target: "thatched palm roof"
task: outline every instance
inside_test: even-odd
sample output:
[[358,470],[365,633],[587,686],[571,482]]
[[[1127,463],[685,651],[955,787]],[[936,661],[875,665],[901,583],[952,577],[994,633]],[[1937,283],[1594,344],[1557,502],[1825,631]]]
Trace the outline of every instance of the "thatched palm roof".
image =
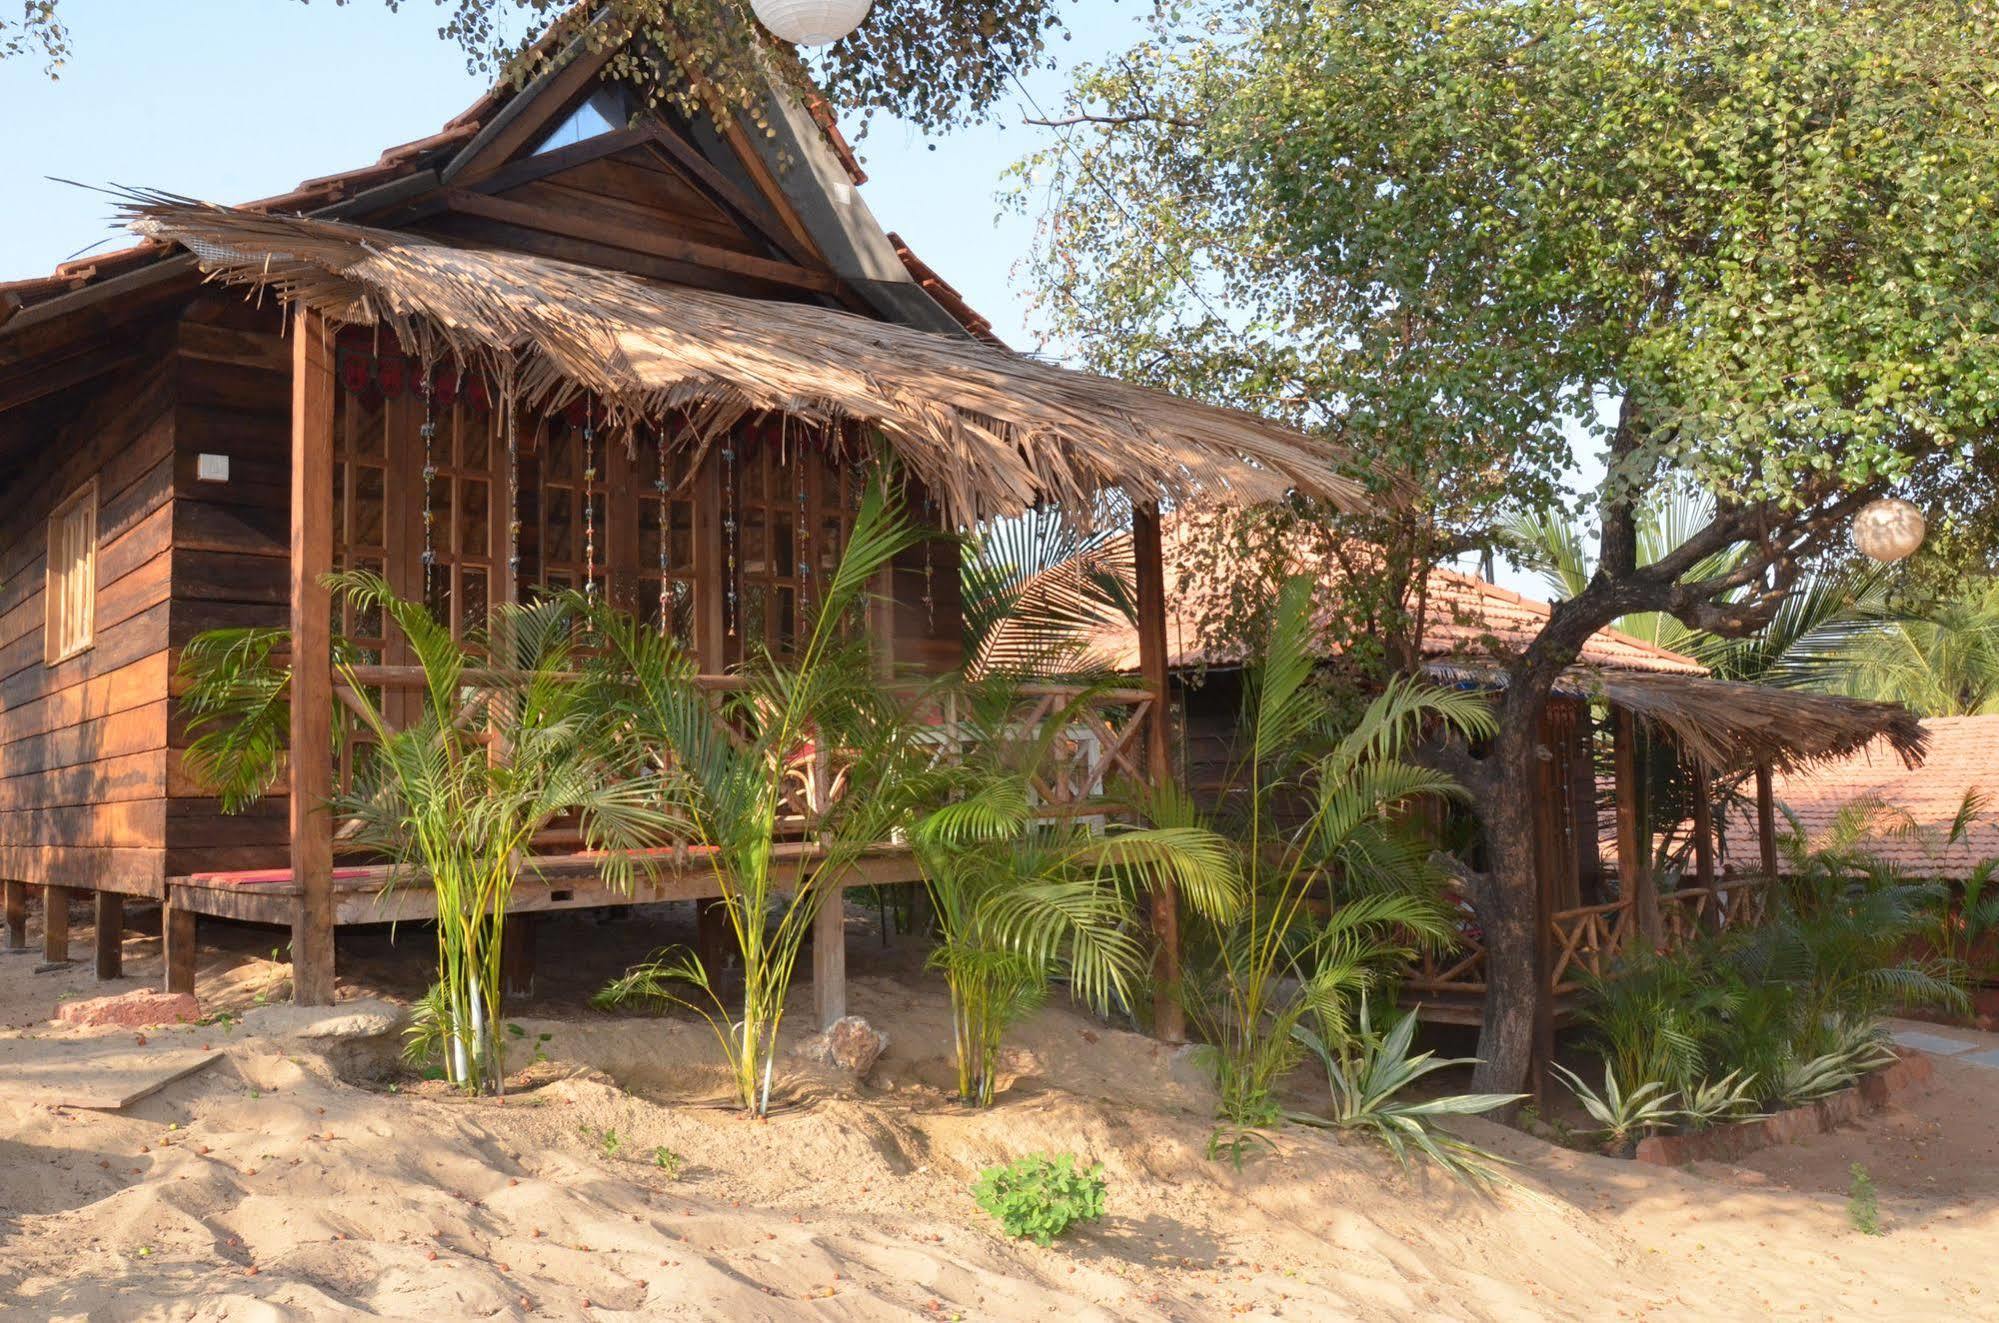
[[1778,768],[1797,769],[1844,757],[1880,739],[1912,769],[1923,763],[1928,738],[1918,717],[1901,705],[1769,687],[1763,685],[1681,675],[1628,673],[1593,677],[1607,701],[1630,712],[1640,721],[1668,735],[1683,751],[1717,769],[1738,770],[1766,761]]
[[1046,501],[1086,515],[1104,489],[1120,488],[1137,500],[1267,500],[1295,489],[1358,510],[1365,498],[1331,446],[1262,418],[1043,363],[981,343],[825,309],[670,286],[621,273],[521,253],[458,248],[406,233],[152,197],[132,205],[138,232],[187,246],[214,279],[264,287],[341,323],[386,326],[425,357],[478,363],[494,371],[510,401],[530,409],[554,409],[581,392],[601,399],[614,423],[691,416],[704,443],[746,413],[770,410],[829,425],[852,421],[878,428],[906,465],[960,522],[1014,515]]

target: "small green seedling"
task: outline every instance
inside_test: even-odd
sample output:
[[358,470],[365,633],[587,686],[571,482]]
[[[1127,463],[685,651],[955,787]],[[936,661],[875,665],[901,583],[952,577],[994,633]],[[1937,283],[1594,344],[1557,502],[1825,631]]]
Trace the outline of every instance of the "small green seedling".
[[1221,1125],[1211,1132],[1206,1145],[1205,1156],[1209,1161],[1227,1161],[1238,1174],[1242,1172],[1248,1159],[1256,1154],[1259,1148],[1275,1150],[1275,1144],[1268,1136],[1253,1128],[1228,1125]]
[[587,1125],[579,1127],[579,1132],[585,1139],[595,1142],[605,1157],[615,1157],[622,1149],[622,1140],[614,1127],[598,1131]]
[[1851,1177],[1850,1194],[1847,1210],[1854,1228],[1865,1235],[1878,1236],[1885,1234],[1880,1221],[1877,1191],[1864,1165],[1856,1162],[1850,1168]]
[[683,1158],[665,1145],[659,1145],[653,1149],[653,1164],[671,1179],[677,1180],[681,1170]]
[[1011,1164],[986,1169],[972,1188],[977,1205],[996,1218],[1009,1236],[1029,1238],[1044,1248],[1075,1226],[1102,1218],[1107,1189],[1100,1163],[1081,1170],[1073,1153],[1053,1158],[1037,1154],[1024,1157]]

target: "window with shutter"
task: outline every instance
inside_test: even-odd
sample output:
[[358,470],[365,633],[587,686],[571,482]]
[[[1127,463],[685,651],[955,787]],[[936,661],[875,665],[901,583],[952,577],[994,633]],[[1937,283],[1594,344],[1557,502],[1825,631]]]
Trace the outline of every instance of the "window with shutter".
[[49,521],[45,624],[45,660],[51,666],[91,648],[94,635],[95,579],[97,543],[97,484],[94,478],[55,509]]

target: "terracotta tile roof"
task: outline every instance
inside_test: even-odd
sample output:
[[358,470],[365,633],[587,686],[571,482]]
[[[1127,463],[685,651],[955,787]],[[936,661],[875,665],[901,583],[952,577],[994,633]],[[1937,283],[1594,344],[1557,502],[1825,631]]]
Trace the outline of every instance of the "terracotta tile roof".
[[914,253],[903,238],[895,232],[888,232],[886,236],[904,267],[923,290],[974,337],[1000,348],[1006,347],[993,332],[991,322],[971,307],[957,290]]
[[[1430,573],[1423,649],[1426,658],[1504,658],[1526,647],[1551,616],[1550,605],[1460,571],[1439,568]],[[1198,534],[1185,531],[1189,521],[1168,517],[1161,532],[1165,544],[1169,667],[1236,664],[1241,656],[1218,654],[1201,644],[1199,623],[1204,600],[1215,591],[1184,578],[1175,548]],[[1609,670],[1699,676],[1708,673],[1699,661],[1614,629],[1604,629],[1584,644],[1579,664]],[[1098,630],[1092,647],[1113,670],[1128,671],[1138,668],[1138,643],[1135,629],[1123,621]]]
[[[1865,848],[1913,876],[1960,879],[1985,860],[1999,855],[1999,821],[1982,814],[1958,843],[1944,843],[1967,792],[1976,792],[1999,810],[1999,716],[1931,718],[1921,723],[1929,743],[1924,765],[1913,770],[1881,740],[1844,759],[1776,775],[1773,784],[1776,801],[1796,815],[1810,842],[1823,842],[1843,809],[1854,804],[1874,804],[1874,838]],[[1732,860],[1755,860],[1757,849],[1753,810],[1727,815],[1720,825]],[[1779,833],[1789,829],[1780,814]]]

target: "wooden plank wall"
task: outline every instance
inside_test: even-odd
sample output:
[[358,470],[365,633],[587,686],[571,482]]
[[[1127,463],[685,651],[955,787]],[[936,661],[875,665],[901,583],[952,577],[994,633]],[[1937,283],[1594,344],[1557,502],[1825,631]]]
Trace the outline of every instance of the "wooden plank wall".
[[[279,313],[225,292],[194,302],[177,326],[173,362],[177,403],[175,432],[171,641],[175,651],[202,631],[224,627],[288,625],[290,362]],[[281,867],[288,865],[288,805],[282,780],[265,799],[242,814],[228,815],[181,771],[177,757],[189,738],[178,710],[171,724],[172,772],[166,814],[166,870],[169,877],[196,871]],[[205,482],[196,477],[200,454],[228,456],[228,482]]]
[[[168,365],[172,328],[153,326],[112,333],[132,340],[137,356],[129,368],[69,391],[19,474],[6,483],[0,519],[0,877],[44,884],[158,897],[164,872],[168,768],[168,663],[174,468],[174,377]],[[99,482],[98,547],[93,644],[87,651],[51,667],[44,660],[47,517],[54,506],[94,475]]]

